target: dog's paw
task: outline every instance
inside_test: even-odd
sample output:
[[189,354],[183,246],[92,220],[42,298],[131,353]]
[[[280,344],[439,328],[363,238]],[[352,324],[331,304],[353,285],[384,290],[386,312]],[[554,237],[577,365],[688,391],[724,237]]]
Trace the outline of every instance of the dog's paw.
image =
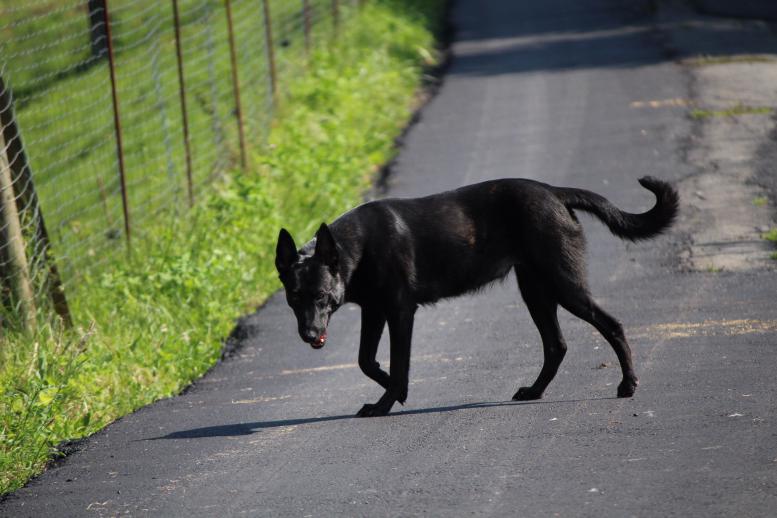
[[624,379],[619,385],[617,391],[617,396],[620,398],[628,398],[633,396],[638,385],[638,379]]
[[374,417],[383,416],[387,415],[390,409],[386,409],[384,406],[376,404],[366,404],[357,412],[356,417]]
[[542,393],[535,390],[530,387],[522,387],[513,395],[512,400],[517,401],[524,401],[542,399]]

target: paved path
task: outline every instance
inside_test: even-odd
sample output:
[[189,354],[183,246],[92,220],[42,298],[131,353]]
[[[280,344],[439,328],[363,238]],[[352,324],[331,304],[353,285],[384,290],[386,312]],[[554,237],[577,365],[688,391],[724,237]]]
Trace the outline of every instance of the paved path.
[[[355,367],[359,324],[357,308],[345,306],[334,318],[326,348],[316,352],[298,340],[292,314],[278,295],[250,320],[254,331],[236,358],[219,366],[182,396],[157,403],[123,419],[87,441],[85,448],[0,504],[0,515],[19,516],[257,516],[714,516],[768,516],[777,508],[777,401],[775,389],[776,283],[774,273],[681,273],[677,267],[678,234],[640,245],[623,244],[586,216],[592,289],[598,301],[622,320],[632,343],[641,384],[634,399],[614,399],[619,376],[614,354],[592,328],[564,313],[561,317],[570,352],[544,400],[521,404],[509,401],[517,387],[535,379],[542,358],[537,333],[519,297],[513,277],[487,292],[421,310],[417,319],[409,401],[387,418],[354,419],[349,416],[383,392]],[[663,56],[648,23],[616,0],[461,0],[455,9],[454,61],[443,86],[410,133],[391,180],[391,195],[420,195],[490,178],[514,175],[597,190],[626,210],[645,210],[653,200],[635,181],[647,173],[674,181],[693,172],[682,160],[689,124],[684,107],[633,108],[631,102],[687,97],[688,85],[681,69]]]

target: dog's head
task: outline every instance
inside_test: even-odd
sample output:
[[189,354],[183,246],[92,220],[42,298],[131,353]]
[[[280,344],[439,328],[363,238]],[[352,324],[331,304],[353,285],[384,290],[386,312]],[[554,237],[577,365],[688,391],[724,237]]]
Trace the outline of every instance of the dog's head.
[[327,225],[322,223],[313,241],[298,251],[292,237],[285,229],[281,229],[277,243],[275,264],[281,281],[284,285],[287,301],[297,317],[299,336],[316,349],[323,347],[327,337],[326,331],[331,314],[344,303],[345,287],[338,270],[339,256],[336,243]]

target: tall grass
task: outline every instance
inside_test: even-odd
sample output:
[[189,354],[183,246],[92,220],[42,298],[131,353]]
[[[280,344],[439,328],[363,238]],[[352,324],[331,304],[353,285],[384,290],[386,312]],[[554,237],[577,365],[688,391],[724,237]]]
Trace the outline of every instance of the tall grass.
[[58,442],[91,434],[118,417],[160,398],[175,394],[218,361],[223,340],[239,315],[252,309],[278,288],[272,257],[278,230],[282,223],[298,237],[309,236],[321,220],[329,220],[358,202],[376,170],[393,154],[393,141],[408,119],[415,92],[434,45],[431,28],[441,14],[443,0],[387,0],[367,4],[356,23],[347,24],[338,43],[313,55],[308,72],[287,83],[287,92],[271,126],[267,146],[252,151],[252,170],[231,172],[213,186],[185,218],[178,218],[175,226],[160,225],[136,246],[131,259],[111,258],[101,273],[85,273],[69,293],[80,327],[70,332],[48,326],[39,329],[34,336],[15,334],[4,337],[0,356],[0,493],[11,491],[42,470]]

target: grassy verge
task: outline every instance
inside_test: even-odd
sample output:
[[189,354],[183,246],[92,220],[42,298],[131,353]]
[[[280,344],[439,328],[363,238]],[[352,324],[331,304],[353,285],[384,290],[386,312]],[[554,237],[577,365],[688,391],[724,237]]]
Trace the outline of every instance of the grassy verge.
[[760,107],[738,104],[730,108],[722,110],[692,109],[690,113],[691,118],[696,119],[705,119],[717,117],[733,117],[741,115],[771,115],[774,111],[774,109],[770,107]]
[[321,220],[329,220],[359,201],[375,170],[393,154],[393,140],[407,121],[416,90],[433,45],[432,27],[442,11],[442,0],[387,0],[367,4],[357,23],[350,23],[333,49],[316,53],[308,73],[288,83],[286,98],[273,123],[266,150],[253,150],[253,170],[228,174],[176,227],[162,226],[147,234],[155,237],[138,244],[130,261],[112,259],[102,273],[85,274],[69,293],[81,327],[72,333],[44,326],[34,336],[10,335],[4,337],[0,363],[0,493],[11,491],[42,470],[62,440],[87,436],[120,416],[157,399],[175,394],[218,361],[222,342],[237,316],[255,306],[278,287],[272,261],[275,241],[281,223],[299,237],[309,236]]

